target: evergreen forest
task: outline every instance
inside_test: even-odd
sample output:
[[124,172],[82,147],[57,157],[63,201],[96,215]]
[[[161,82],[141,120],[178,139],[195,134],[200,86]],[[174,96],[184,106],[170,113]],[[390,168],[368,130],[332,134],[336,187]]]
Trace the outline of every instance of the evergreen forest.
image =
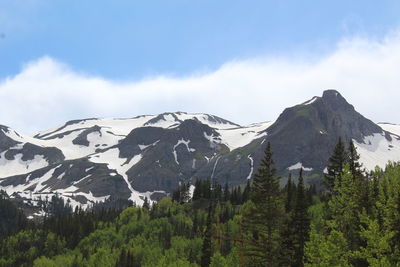
[[220,185],[208,180],[196,180],[193,194],[190,193],[190,185],[183,182],[172,195],[155,202],[146,199],[141,208],[126,200],[110,199],[85,211],[79,208],[73,209],[59,197],[40,203],[47,214],[39,221],[28,220],[4,191],[0,193],[0,266],[59,266],[182,267],[297,266],[400,266],[400,163],[389,162],[384,170],[379,168],[367,173],[359,162],[359,156],[353,143],[345,144],[340,138],[331,156],[324,179],[324,188],[307,185],[302,168],[286,177],[287,182],[282,186],[282,178],[277,175],[274,163],[273,149],[268,143],[260,167],[246,184],[232,188],[228,184]]

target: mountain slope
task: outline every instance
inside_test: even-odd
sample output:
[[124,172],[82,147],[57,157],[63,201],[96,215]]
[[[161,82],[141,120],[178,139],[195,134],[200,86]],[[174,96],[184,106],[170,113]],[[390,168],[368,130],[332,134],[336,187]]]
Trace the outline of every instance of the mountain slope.
[[[205,179],[211,175],[218,155],[247,144],[258,137],[258,133],[269,127],[271,123],[265,123],[255,124],[248,127],[243,127],[215,116],[204,114],[190,114],[179,112],[177,113],[166,113],[154,116],[142,116],[130,119],[92,119],[71,121],[60,127],[37,134],[34,138],[17,135],[24,142],[30,141],[36,145],[48,149],[56,146],[65,157],[64,161],[51,162],[45,159],[42,165],[37,165],[33,168],[27,168],[23,166],[7,177],[3,176],[0,186],[12,194],[26,197],[32,193],[34,197],[44,197],[56,192],[76,204],[80,202],[86,204],[91,201],[98,201],[109,195],[129,198],[139,204],[143,202],[144,197],[155,198],[159,195],[168,193],[176,188],[181,180],[200,178]],[[104,177],[109,177],[112,182],[107,192],[103,191]],[[4,139],[8,150],[14,145],[13,140]],[[87,169],[100,171],[93,174],[87,173]]]
[[96,118],[71,121],[60,127],[38,133],[33,137],[22,136],[2,125],[0,129],[0,187],[16,197],[22,197],[28,199],[45,198],[57,193],[74,205],[88,205],[96,201],[101,201],[110,196],[128,198],[141,205],[145,197],[156,200],[160,195],[169,193],[177,187],[181,181],[189,181],[193,183],[196,179],[210,179],[221,184],[228,183],[232,186],[245,183],[259,166],[267,142],[271,142],[278,173],[284,176],[303,167],[306,172],[308,183],[318,183],[325,168],[329,157],[340,135],[347,143],[352,138],[361,155],[361,160],[366,168],[371,169],[378,165],[383,167],[388,160],[400,161],[400,126],[389,124],[376,124],[361,115],[336,90],[326,90],[321,97],[315,97],[304,103],[285,109],[276,121],[254,124],[244,127],[215,116],[206,114],[189,114],[181,112],[141,116],[128,119],[104,119]]
[[278,169],[289,168],[295,164],[300,163],[304,166],[316,169],[320,171],[324,169],[333,148],[336,144],[340,136],[348,143],[351,138],[359,144],[364,143],[364,139],[368,136],[376,134],[386,134],[380,127],[360,114],[335,90],[328,90],[323,93],[322,97],[315,97],[305,103],[289,108],[285,109],[278,119],[268,130],[268,136],[267,140],[273,144]]

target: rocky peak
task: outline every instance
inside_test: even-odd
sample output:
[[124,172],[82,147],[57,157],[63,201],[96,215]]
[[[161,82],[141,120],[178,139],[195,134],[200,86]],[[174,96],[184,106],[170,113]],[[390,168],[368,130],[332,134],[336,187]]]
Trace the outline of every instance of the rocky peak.
[[355,111],[353,106],[346,101],[346,99],[337,91],[332,89],[330,90],[326,90],[324,91],[321,99],[324,105],[325,105],[330,108],[334,111],[340,111],[338,110],[345,111],[349,111],[347,112]]
[[[310,166],[316,166],[320,169],[326,166],[326,161],[340,136],[347,142],[351,139],[355,139],[359,143],[363,143],[366,136],[370,136],[376,133],[382,133],[383,131],[380,127],[368,119],[364,117],[354,109],[338,91],[334,90],[326,90],[321,97],[315,97],[305,103],[285,109],[278,119],[268,130],[268,135],[267,140],[270,141],[276,154],[277,162],[301,162]],[[277,166],[284,169],[287,166]],[[301,150],[301,154],[296,152]]]

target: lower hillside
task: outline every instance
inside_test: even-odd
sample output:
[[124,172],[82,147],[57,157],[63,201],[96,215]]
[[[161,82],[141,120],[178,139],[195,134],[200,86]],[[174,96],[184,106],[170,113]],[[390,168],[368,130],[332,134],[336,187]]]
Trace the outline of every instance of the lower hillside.
[[[113,200],[86,211],[78,209],[74,211],[62,200],[47,207],[48,215],[40,222],[34,223],[21,219],[20,214],[12,206],[5,195],[0,200],[1,228],[0,266],[189,266],[385,266],[399,266],[400,258],[400,163],[389,163],[384,170],[377,168],[374,172],[366,173],[358,162],[359,157],[352,143],[347,149],[340,141],[330,159],[325,181],[326,190],[318,192],[304,184],[302,170],[288,177],[288,183],[282,189],[279,185],[281,178],[276,175],[271,149],[268,144],[260,167],[248,184],[234,188],[213,184],[208,181],[198,181],[192,195],[189,186],[183,183],[171,198],[165,197],[151,207],[146,200],[143,207],[136,207],[128,202]],[[13,227],[9,227],[10,222],[16,222]]]

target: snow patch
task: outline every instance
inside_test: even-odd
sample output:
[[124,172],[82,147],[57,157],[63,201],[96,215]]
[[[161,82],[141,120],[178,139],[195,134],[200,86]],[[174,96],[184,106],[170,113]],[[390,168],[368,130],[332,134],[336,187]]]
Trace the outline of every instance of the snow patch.
[[360,161],[367,170],[373,170],[377,166],[384,168],[388,161],[400,161],[400,140],[396,139],[396,136],[392,135],[392,141],[388,141],[383,133],[381,134],[376,133],[372,135],[364,137],[363,143],[359,143],[355,140],[353,140],[358,152],[360,155]]
[[25,174],[41,168],[47,167],[49,165],[46,159],[41,155],[35,155],[33,159],[26,161],[22,160],[23,154],[16,154],[13,160],[6,159],[5,154],[8,151],[4,151],[4,152],[0,154],[0,179],[3,178],[16,175]]
[[251,167],[250,172],[246,179],[247,180],[251,179],[252,175],[253,175],[254,167],[254,162],[253,158],[249,155],[248,154],[248,158],[250,161],[250,165]]
[[64,177],[66,173],[64,172],[60,174],[56,179],[60,180]]
[[303,103],[302,105],[309,105],[315,102],[319,97],[316,96],[311,99]]
[[86,173],[95,168],[93,167],[95,166],[85,169],[85,171]]
[[250,143],[256,139],[258,139],[267,135],[266,129],[267,129],[275,122],[264,122],[266,123],[253,124],[247,127],[240,127],[227,129],[217,130],[221,137],[221,142],[228,146],[231,151],[237,148],[245,146]]
[[160,140],[157,140],[157,141],[151,144],[147,145],[139,145],[141,144],[138,145],[140,149],[141,151],[142,149],[142,151],[151,146],[155,146]]
[[92,176],[91,174],[88,175],[82,178],[77,181],[73,182],[74,185],[79,183],[84,180]]
[[196,159],[193,159],[192,164],[192,169],[195,169],[196,163]]
[[212,172],[211,177],[211,181],[213,181],[215,172],[218,162],[219,161],[221,157],[218,157],[215,162]]
[[400,137],[400,125],[396,124],[382,123],[378,123],[379,126],[384,130],[396,135]]
[[302,163],[300,162],[297,163],[287,168],[290,172],[292,170],[296,170],[302,168],[303,168],[304,171],[312,171],[313,169],[314,168],[310,168],[304,167]]
[[133,201],[138,205],[142,205],[143,201],[139,192],[133,189],[131,183],[129,182],[127,173],[129,169],[139,162],[142,158],[141,154],[135,156],[128,161],[128,159],[120,158],[119,155],[119,148],[114,148],[106,151],[102,153],[91,156],[89,160],[95,163],[106,163],[110,169],[115,170],[118,174],[122,176],[131,192],[131,196],[129,199]]
[[192,198],[193,198],[193,194],[195,189],[195,186],[194,185],[190,185],[189,190],[189,197]]
[[176,149],[179,145],[184,144],[186,146],[187,150],[190,154],[190,152],[194,152],[197,151],[193,148],[190,148],[189,146],[190,140],[187,141],[183,139],[181,139],[174,145],[173,149],[173,153],[175,161],[177,164],[178,165],[179,165]]
[[204,136],[210,143],[210,147],[213,148],[215,147],[215,144],[219,144],[221,143],[221,139],[213,134],[209,135],[205,132],[204,131]]

